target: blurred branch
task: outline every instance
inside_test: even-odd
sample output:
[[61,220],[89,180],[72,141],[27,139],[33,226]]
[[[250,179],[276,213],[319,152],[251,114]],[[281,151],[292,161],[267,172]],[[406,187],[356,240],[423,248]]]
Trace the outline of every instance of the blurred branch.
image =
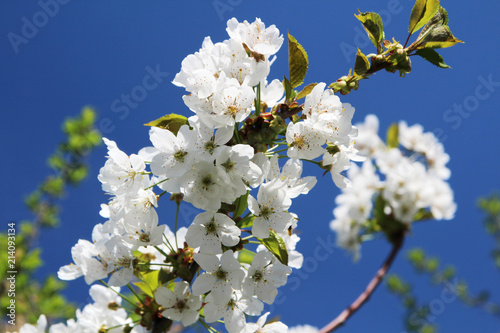
[[392,249],[389,255],[375,275],[369,283],[366,288],[351,305],[342,312],[331,322],[320,330],[319,333],[327,333],[333,331],[344,324],[364,303],[368,301],[372,294],[384,278],[391,266],[396,256],[403,245],[405,234],[403,232],[394,240]]
[[[86,106],[78,117],[67,119],[63,124],[63,130],[67,138],[48,159],[49,165],[55,170],[55,174],[48,176],[25,200],[26,207],[33,213],[34,217],[32,221],[21,221],[19,228],[16,222],[11,222],[15,235],[0,232],[0,244],[2,249],[7,249],[8,241],[15,237],[15,249],[7,260],[0,262],[0,277],[3,281],[0,285],[0,313],[5,319],[8,311],[7,307],[11,302],[11,292],[6,292],[10,289],[6,274],[9,270],[16,272],[15,288],[16,325],[21,326],[26,322],[35,323],[40,313],[46,314],[49,319],[73,317],[76,308],[60,295],[66,284],[50,274],[41,284],[34,276],[35,271],[43,265],[40,255],[41,249],[34,246],[40,234],[41,228],[54,228],[58,225],[60,208],[57,202],[65,195],[65,189],[68,185],[77,186],[86,178],[88,173],[87,158],[94,148],[101,144],[101,136],[95,128],[96,112]],[[4,321],[0,321],[0,331],[3,331]],[[9,330],[14,328],[9,325]]]
[[498,193],[493,193],[487,197],[483,197],[478,200],[478,206],[486,215],[484,220],[484,224],[487,232],[496,240],[496,248],[492,252],[492,257],[494,258],[496,267],[500,269],[500,198]]

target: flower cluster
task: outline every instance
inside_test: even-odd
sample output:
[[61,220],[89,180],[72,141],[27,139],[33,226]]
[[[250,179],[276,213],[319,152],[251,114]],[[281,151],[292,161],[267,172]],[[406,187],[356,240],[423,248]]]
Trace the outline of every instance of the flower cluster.
[[[149,134],[152,145],[141,149],[137,154],[127,155],[112,140],[104,139],[108,149],[108,158],[98,177],[104,191],[111,196],[110,202],[101,206],[101,216],[108,220],[95,226],[91,241],[81,240],[72,249],[73,263],[60,268],[58,276],[66,281],[82,276],[88,284],[109,277],[108,285],[123,286],[138,278],[143,280],[148,273],[160,270],[170,275],[153,288],[157,315],[188,326],[198,322],[202,308],[204,322],[212,323],[223,319],[229,332],[254,331],[263,327],[268,314],[264,314],[255,324],[246,324],[246,316],[261,316],[265,303],[273,304],[279,287],[285,285],[293,267],[300,268],[304,257],[295,249],[300,238],[291,231],[297,227],[298,217],[289,211],[294,198],[310,191],[316,182],[316,177],[302,177],[303,158],[331,170],[334,183],[343,187],[349,182],[340,174],[350,166],[350,160],[360,160],[353,145],[357,130],[351,124],[354,108],[342,103],[323,82],[315,86],[305,100],[302,122],[299,118],[282,119],[277,111],[283,102],[284,88],[278,79],[268,84],[267,77],[276,54],[284,41],[276,26],[266,27],[258,18],[253,24],[232,19],[227,24],[228,40],[214,44],[208,36],[199,51],[186,57],[173,83],[188,90],[183,101],[195,114],[184,121],[174,130],[168,127],[152,127]],[[195,217],[188,229],[177,229],[177,219],[173,232],[166,224],[159,224],[157,211],[159,197],[168,192],[178,205],[183,200],[204,211]],[[288,161],[280,168],[278,147],[287,146]],[[278,332],[286,330],[285,324],[273,323],[264,328]],[[239,254],[245,246],[246,260]],[[158,189],[163,192],[157,196],[153,189]],[[256,248],[249,247],[253,243],[261,244]],[[322,161],[312,161],[322,155]]]
[[392,127],[393,142],[386,145],[378,135],[378,118],[373,115],[368,115],[363,124],[357,125],[359,131],[356,146],[367,159],[361,167],[353,166],[347,174],[353,185],[345,190],[336,198],[337,207],[333,211],[335,219],[329,225],[337,234],[337,241],[339,245],[354,252],[358,256],[362,236],[374,231],[375,224],[387,233],[398,230],[398,225],[404,228],[409,228],[412,222],[430,218],[439,219],[452,219],[457,208],[453,200],[453,193],[446,180],[452,175],[446,165],[450,157],[444,151],[443,146],[432,133],[423,131],[422,125],[408,126],[404,121]]
[[[195,114],[188,118],[177,115],[164,116],[149,131],[150,144],[131,156],[120,150],[114,141],[104,139],[108,149],[107,161],[97,176],[110,200],[101,206],[100,214],[107,221],[94,227],[92,241],[80,240],[72,249],[73,264],[60,267],[58,277],[67,281],[83,276],[88,285],[108,277],[109,286],[120,287],[135,281],[144,294],[131,301],[137,303],[142,325],[149,329],[160,319],[167,326],[179,321],[185,327],[199,322],[206,327],[223,319],[228,332],[286,332],[287,326],[279,322],[265,324],[268,313],[262,314],[265,304],[273,304],[281,286],[285,285],[293,267],[300,270],[304,257],[295,248],[300,238],[293,232],[298,226],[298,217],[290,211],[293,199],[310,191],[316,183],[316,177],[302,177],[303,161],[315,164],[330,173],[334,184],[343,190],[337,201],[332,229],[337,230],[340,245],[357,250],[361,231],[369,228],[374,197],[383,203],[383,212],[397,223],[408,224],[427,211],[435,218],[452,218],[455,209],[451,191],[445,181],[451,174],[445,166],[448,156],[434,137],[415,126],[399,125],[399,141],[404,149],[388,148],[377,135],[377,119],[370,116],[358,129],[351,124],[355,108],[342,102],[325,83],[311,85],[300,94],[284,82],[266,79],[284,38],[275,26],[266,27],[258,18],[254,23],[240,22],[233,18],[227,24],[228,40],[215,44],[207,36],[199,51],[186,57],[173,83],[186,89],[185,104]],[[157,211],[160,197],[168,193],[177,206],[176,218],[170,223],[160,223]],[[103,310],[92,317],[92,324],[116,328],[130,323],[122,313],[117,317]],[[187,228],[177,228],[178,210],[182,202],[188,202],[201,211]],[[86,325],[85,313],[97,310],[85,308],[70,325]],[[246,323],[248,316],[262,316],[254,323]],[[362,167],[351,166],[352,161],[365,161]],[[301,106],[297,101],[299,95],[306,100]]]
[[[128,319],[126,310],[121,306],[122,298],[116,294],[120,292],[120,288],[109,289],[100,285],[93,285],[90,289],[90,295],[94,303],[86,305],[82,310],[76,310],[76,319],[71,319],[64,323],[53,324],[49,328],[49,333],[69,333],[102,332],[117,333],[124,332],[125,327],[127,332],[136,333],[145,333],[146,331],[143,327],[134,325],[129,317]],[[41,314],[36,326],[28,324],[23,325],[20,329],[19,333],[37,333],[46,332],[48,323],[45,316]]]

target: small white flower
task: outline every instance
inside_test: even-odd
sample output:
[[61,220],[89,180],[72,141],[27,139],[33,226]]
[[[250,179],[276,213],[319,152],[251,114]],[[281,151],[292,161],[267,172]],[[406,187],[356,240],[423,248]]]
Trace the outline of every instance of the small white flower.
[[194,162],[194,156],[192,156],[192,152],[195,148],[196,136],[194,132],[190,130],[187,125],[182,125],[176,136],[171,131],[155,127],[152,127],[150,131],[150,139],[154,146],[157,150],[157,154],[153,158],[150,165],[152,171],[156,176],[177,177],[181,176],[191,167]]
[[260,315],[263,309],[263,303],[255,298],[244,295],[236,289],[228,300],[221,302],[215,299],[214,295],[211,292],[206,298],[207,303],[204,308],[205,320],[210,323],[214,322],[222,318],[224,319],[225,327],[229,333],[239,333],[243,331],[246,325],[246,321],[245,314],[252,316]]
[[356,139],[356,147],[359,151],[360,155],[372,158],[376,156],[381,150],[385,149],[385,145],[381,138],[378,135],[379,123],[378,118],[374,115],[370,114],[365,117],[364,123],[359,123],[355,125],[358,129],[358,135]]
[[193,284],[193,295],[202,295],[210,291],[212,296],[217,303],[227,303],[231,297],[233,289],[239,290],[241,287],[241,283],[245,275],[240,263],[235,259],[233,251],[229,250],[222,254],[219,261],[218,256],[199,253],[194,255],[194,259],[200,266],[206,272],[197,277]]
[[216,127],[232,126],[237,122],[242,122],[250,114],[255,96],[253,89],[247,85],[240,85],[236,79],[226,79],[224,76],[219,79],[220,85],[212,97],[213,109],[213,114],[212,120],[218,124]]
[[189,283],[185,281],[182,281],[175,284],[174,290],[173,292],[169,289],[165,287],[159,287],[155,292],[155,301],[165,309],[161,312],[163,316],[172,320],[181,321],[184,326],[188,326],[193,324],[199,319],[199,309],[201,308],[202,302],[201,296],[193,296],[189,289]]
[[288,329],[288,333],[318,333],[319,331],[319,329],[310,325],[301,325],[293,327],[292,327]]
[[287,211],[291,204],[291,200],[287,196],[285,191],[276,182],[272,182],[261,185],[256,199],[250,195],[248,197],[248,209],[257,217],[253,220],[252,233],[255,237],[262,238],[269,238],[270,228],[278,232],[283,232],[292,221],[293,216]]
[[220,213],[210,212],[204,212],[196,216],[192,224],[188,229],[186,236],[187,243],[193,248],[201,247],[199,252],[209,254],[222,254],[221,244],[230,247],[237,245],[240,239],[241,231],[236,225],[234,221],[226,215]]
[[277,287],[285,285],[287,280],[287,276],[293,272],[291,268],[282,264],[277,260],[275,259],[273,254],[267,251],[261,251],[256,254],[253,259],[252,264],[248,270],[247,275],[243,281],[242,286],[243,293],[249,296],[253,296],[254,294],[261,300],[269,304],[273,303],[275,298],[278,293]]
[[47,321],[46,316],[42,314],[39,318],[37,322],[36,326],[34,326],[30,324],[25,324],[20,328],[19,333],[45,333],[45,332],[47,325]]
[[246,333],[288,333],[288,327],[284,324],[278,321],[267,324],[265,324],[268,316],[271,312],[267,312],[259,318],[256,323],[247,323],[243,332]]
[[279,32],[279,31],[274,24],[266,28],[264,23],[258,18],[252,23],[248,23],[246,20],[240,24],[236,18],[233,18],[227,21],[227,31],[230,37],[242,43],[245,43],[250,49],[267,56],[275,54],[280,48],[283,42],[283,37]]
[[225,144],[233,137],[233,127],[231,126],[222,127],[215,130],[213,126],[208,126],[203,122],[202,122],[198,116],[191,116],[189,121],[197,136],[196,144],[195,144],[197,156],[196,155],[197,160],[202,161],[213,162],[218,156],[221,151],[226,147]]
[[99,180],[102,184],[104,191],[117,195],[123,194],[132,195],[136,193],[142,186],[145,179],[149,179],[148,176],[142,174],[145,169],[145,165],[144,161],[140,156],[133,154],[129,157],[123,151],[119,150],[115,142],[104,138],[103,139],[108,148],[108,159],[105,164],[100,170],[98,177]]
[[191,203],[196,207],[202,209],[215,211],[219,209],[221,205],[221,202],[232,202],[238,197],[231,188],[227,188],[228,177],[216,166],[208,162],[199,162],[194,164],[192,169],[188,171],[180,178],[180,185],[181,189],[184,194],[184,200]]
[[216,164],[223,172],[227,174],[229,181],[227,184],[233,188],[234,195],[238,197],[246,193],[249,188],[245,183],[254,183],[260,176],[262,172],[258,166],[250,160],[254,157],[254,150],[251,146],[243,144],[239,144],[229,147],[225,147],[217,158],[216,160]]
[[267,80],[261,83],[261,103],[266,103],[267,107],[272,109],[283,97],[284,91],[283,85],[281,81],[276,79],[269,83],[268,85]]
[[325,152],[325,149],[321,146],[327,142],[318,131],[308,126],[303,122],[294,123],[289,123],[286,133],[286,140],[289,146],[287,153],[289,158],[307,159],[311,160],[316,158]]

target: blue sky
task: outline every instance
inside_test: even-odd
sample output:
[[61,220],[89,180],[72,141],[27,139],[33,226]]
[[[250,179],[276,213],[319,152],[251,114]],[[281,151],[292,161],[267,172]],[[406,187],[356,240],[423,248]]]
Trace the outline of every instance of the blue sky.
[[[198,50],[205,36],[211,36],[213,41],[226,40],[225,22],[232,17],[252,21],[259,16],[267,25],[274,24],[285,34],[287,30],[303,45],[309,56],[310,66],[305,82],[330,82],[343,75],[353,66],[355,49],[359,47],[365,54],[373,51],[354,15],[358,11],[378,11],[384,20],[386,36],[404,42],[413,0],[327,2],[223,0],[211,1],[59,1],[57,8],[43,5],[52,1],[0,1],[1,123],[0,146],[2,185],[0,221],[31,218],[21,201],[50,171],[45,161],[63,137],[59,127],[66,117],[77,115],[83,106],[90,105],[98,110],[102,134],[117,142],[120,148],[130,154],[149,144],[147,129],[142,124],[168,113],[192,114],[182,103],[183,89],[170,84],[185,56]],[[488,255],[495,244],[484,230],[476,202],[477,198],[499,188],[500,138],[498,134],[500,93],[500,70],[495,66],[498,38],[497,17],[500,1],[478,1],[441,1],[450,16],[450,26],[456,37],[467,42],[439,52],[453,69],[442,70],[417,58],[412,59],[413,70],[405,79],[383,72],[361,83],[359,91],[340,98],[356,107],[354,122],[362,121],[369,112],[379,116],[383,132],[394,121],[405,120],[410,124],[421,123],[427,131],[438,132],[451,159],[448,165],[452,172],[451,182],[458,208],[454,221],[432,222],[417,224],[392,270],[413,283],[422,303],[441,298],[442,288],[429,287],[428,279],[415,274],[403,257],[407,249],[419,246],[440,257],[442,262],[456,264],[459,277],[468,280],[472,292],[490,288],[494,300],[500,301],[498,273]],[[305,172],[321,179],[312,193],[294,200],[292,209],[301,219],[302,239],[298,246],[309,265],[287,286],[282,288],[273,312],[290,326],[307,323],[319,327],[329,322],[362,291],[391,248],[383,238],[363,244],[361,260],[355,264],[343,250],[326,246],[330,252],[326,259],[315,257],[315,248],[334,240],[334,235],[329,229],[335,197],[338,193],[329,176],[322,178],[320,170],[308,167]],[[105,221],[98,215],[100,203],[107,201],[96,177],[105,160],[105,148],[101,147],[90,157],[91,175],[79,188],[69,190],[63,203],[61,228],[44,232],[40,240],[46,265],[40,275],[52,273],[71,260],[70,249],[81,238],[90,239],[92,226]],[[383,288],[338,332],[404,332],[401,321],[403,313],[398,301]],[[469,310],[456,301],[449,304],[434,318],[443,332],[492,332],[500,326],[497,320],[475,309]],[[88,286],[81,279],[69,283],[65,294],[82,307],[89,301]],[[159,73],[155,85],[129,106],[122,97],[138,91],[151,71]],[[268,79],[280,78],[287,73],[287,49],[282,47]],[[173,220],[174,212],[168,209],[160,216],[166,224]],[[187,209],[183,221],[187,227],[192,212]],[[12,42],[13,34],[23,37]],[[43,15],[43,6],[52,15]]]

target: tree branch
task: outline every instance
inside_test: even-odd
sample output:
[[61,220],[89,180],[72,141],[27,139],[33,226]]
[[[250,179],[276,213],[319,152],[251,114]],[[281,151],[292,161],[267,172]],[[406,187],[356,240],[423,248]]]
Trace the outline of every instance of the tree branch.
[[333,331],[344,324],[350,316],[351,316],[367,301],[383,279],[391,266],[396,256],[403,244],[405,234],[401,232],[401,235],[394,241],[392,249],[389,255],[375,275],[369,283],[366,288],[350,306],[343,311],[331,322],[320,330],[319,333],[328,333]]

